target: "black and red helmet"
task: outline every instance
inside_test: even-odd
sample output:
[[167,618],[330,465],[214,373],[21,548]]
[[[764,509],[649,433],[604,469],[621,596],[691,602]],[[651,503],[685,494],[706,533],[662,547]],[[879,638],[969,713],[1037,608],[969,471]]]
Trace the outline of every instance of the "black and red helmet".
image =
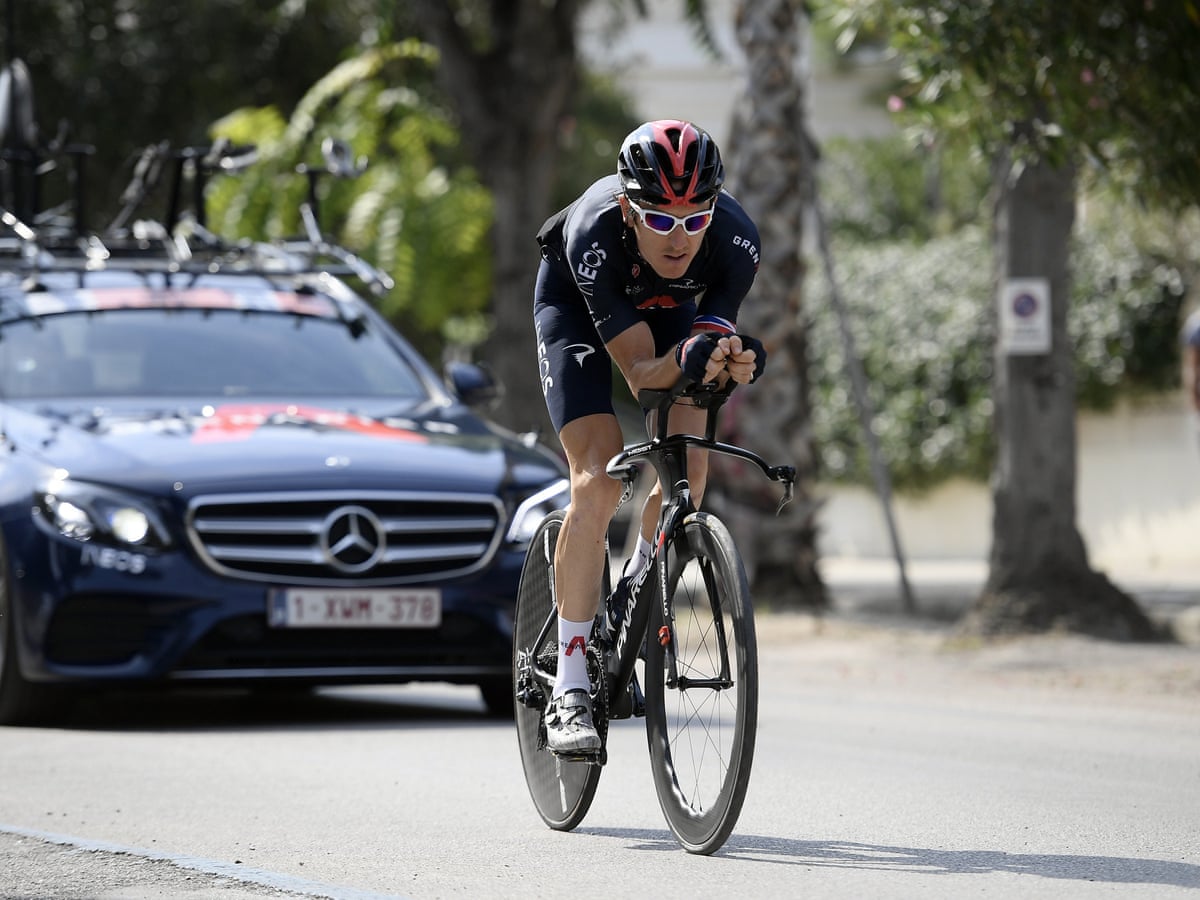
[[715,142],[707,132],[688,122],[677,120],[656,120],[641,125],[625,138],[618,155],[617,171],[624,191],[631,200],[658,206],[669,206],[679,204],[703,204],[715,197],[723,185],[724,172],[719,150]]

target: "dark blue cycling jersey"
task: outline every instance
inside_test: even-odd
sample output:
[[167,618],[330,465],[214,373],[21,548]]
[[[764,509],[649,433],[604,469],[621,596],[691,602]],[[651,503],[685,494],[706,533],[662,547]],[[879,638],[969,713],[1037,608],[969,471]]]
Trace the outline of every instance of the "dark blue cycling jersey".
[[733,334],[740,305],[753,283],[759,263],[759,232],[732,194],[720,193],[700,250],[682,278],[662,279],[639,254],[633,230],[625,226],[617,199],[622,188],[614,174],[597,181],[572,204],[549,219],[538,234],[543,258],[538,274],[534,306],[542,384],[551,416],[557,430],[573,418],[611,410],[611,363],[603,345],[640,321],[650,326],[659,356],[697,329]]

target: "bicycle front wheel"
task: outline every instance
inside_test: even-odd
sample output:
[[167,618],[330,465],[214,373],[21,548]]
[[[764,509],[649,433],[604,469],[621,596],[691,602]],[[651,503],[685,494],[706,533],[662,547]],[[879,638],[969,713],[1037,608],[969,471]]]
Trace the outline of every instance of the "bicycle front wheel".
[[756,736],[758,687],[756,638],[748,584],[741,560],[726,526],[709,514],[693,513],[666,546],[666,554],[669,621],[662,604],[656,604],[647,641],[645,687],[649,749],[658,798],[669,826],[686,851],[708,855],[723,846],[738,819],[748,786]]
[[516,693],[515,715],[521,759],[527,785],[538,813],[553,830],[571,830],[584,818],[593,799],[602,768],[588,763],[561,759],[546,749],[543,714],[552,692],[557,667],[558,635],[553,589],[555,547],[563,519],[563,510],[549,514],[538,527],[525,560],[519,584],[514,621],[514,689]]

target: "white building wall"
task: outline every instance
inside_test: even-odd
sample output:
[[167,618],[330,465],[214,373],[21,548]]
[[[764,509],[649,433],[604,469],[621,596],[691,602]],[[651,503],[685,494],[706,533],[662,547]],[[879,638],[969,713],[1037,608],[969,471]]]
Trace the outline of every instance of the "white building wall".
[[[614,25],[612,8],[605,4],[591,4],[584,19],[580,50],[591,69],[611,74],[635,101],[643,119],[678,118],[692,121],[709,131],[721,146],[728,137],[735,105],[745,91],[744,62],[733,30],[735,0],[709,0],[710,24],[723,59],[713,60],[699,45],[692,26],[681,16],[682,0],[647,0],[648,18],[626,17],[624,28]],[[863,137],[893,133],[895,128],[882,103],[866,103],[870,91],[887,82],[891,72],[885,65],[861,66],[852,74],[830,75],[829,60],[821,53],[814,53],[816,76],[809,81],[809,126],[818,142],[832,136]]]
[[[1081,413],[1078,420],[1077,523],[1094,566],[1109,572],[1133,572],[1145,575],[1200,572],[1200,441],[1182,392],[1134,407],[1126,405],[1112,414]],[[990,547],[992,514],[990,488],[986,484],[956,480],[920,497],[894,497],[893,509],[902,551],[911,559],[986,560]],[[822,492],[827,501],[821,516],[821,547],[823,555],[835,557],[890,557],[892,548],[881,505],[874,493],[865,488],[825,488]]]

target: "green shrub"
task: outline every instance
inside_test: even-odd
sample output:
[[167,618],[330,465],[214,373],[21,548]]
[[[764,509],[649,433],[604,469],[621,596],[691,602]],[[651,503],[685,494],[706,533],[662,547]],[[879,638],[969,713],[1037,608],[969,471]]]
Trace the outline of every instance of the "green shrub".
[[[991,391],[995,323],[991,243],[986,219],[934,236],[917,225],[917,184],[891,144],[880,154],[899,174],[889,182],[864,147],[857,148],[857,162],[824,169],[823,196],[836,227],[834,262],[848,310],[853,338],[866,373],[875,433],[896,488],[914,493],[956,476],[986,481],[993,460]],[[1121,396],[1178,387],[1181,363],[1178,333],[1188,274],[1197,270],[1197,243],[1179,237],[1179,222],[1121,207],[1110,197],[1097,197],[1078,221],[1072,254],[1073,292],[1067,325],[1075,348],[1079,407],[1105,410]],[[813,389],[813,427],[821,453],[823,476],[831,480],[869,483],[870,470],[838,322],[825,279],[814,277],[809,283],[806,307]],[[854,197],[856,202],[833,213],[833,199]],[[953,217],[968,220],[966,202]],[[918,232],[925,234],[919,241],[906,236]],[[872,195],[861,187],[873,183]]]

